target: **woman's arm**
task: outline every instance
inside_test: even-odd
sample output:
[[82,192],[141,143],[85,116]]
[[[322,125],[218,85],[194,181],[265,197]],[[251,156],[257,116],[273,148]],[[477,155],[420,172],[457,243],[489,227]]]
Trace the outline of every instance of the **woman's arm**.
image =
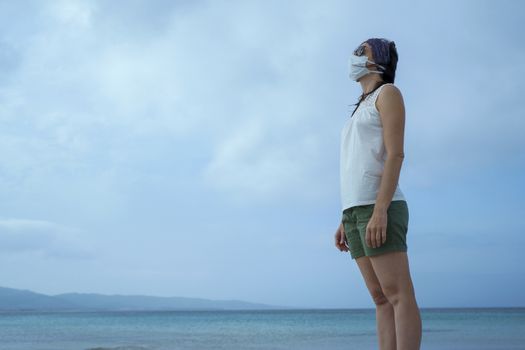
[[386,212],[389,206],[397,186],[404,157],[404,143],[405,111],[404,104],[402,95],[399,89],[393,85],[387,85],[382,88],[382,91],[376,102],[377,108],[380,113],[380,116],[383,127],[383,135],[384,143],[387,155],[384,166],[384,169],[378,194],[376,199],[375,210]]
[[367,245],[374,248],[378,247],[386,241],[387,218],[388,219],[387,211],[397,186],[401,168],[404,157],[404,147],[403,149],[404,137],[405,111],[402,95],[398,88],[392,85],[385,85],[376,102],[377,108],[379,112],[383,128],[383,137],[387,156],[385,162],[380,186],[372,215],[367,225],[365,239]]

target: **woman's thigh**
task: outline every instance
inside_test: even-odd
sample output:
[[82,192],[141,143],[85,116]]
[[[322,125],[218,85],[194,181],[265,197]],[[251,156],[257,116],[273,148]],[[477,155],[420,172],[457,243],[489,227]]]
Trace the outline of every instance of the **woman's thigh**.
[[395,303],[397,296],[409,294],[414,294],[414,289],[411,277],[408,256],[406,252],[398,251],[394,251],[368,257],[371,265],[381,286],[382,291],[386,295],[390,302]]
[[362,256],[355,259],[358,266],[365,282],[367,288],[372,298],[376,304],[382,304],[388,301],[382,291],[380,283],[378,278],[374,270],[369,257],[365,256]]

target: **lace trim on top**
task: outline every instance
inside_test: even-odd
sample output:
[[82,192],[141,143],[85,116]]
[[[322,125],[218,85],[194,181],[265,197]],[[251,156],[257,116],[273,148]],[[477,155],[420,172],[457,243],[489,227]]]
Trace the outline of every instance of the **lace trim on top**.
[[356,113],[365,107],[375,107],[374,105],[377,98],[383,86],[387,85],[391,85],[393,83],[385,83],[378,88],[371,94],[366,97],[360,104],[355,112]]

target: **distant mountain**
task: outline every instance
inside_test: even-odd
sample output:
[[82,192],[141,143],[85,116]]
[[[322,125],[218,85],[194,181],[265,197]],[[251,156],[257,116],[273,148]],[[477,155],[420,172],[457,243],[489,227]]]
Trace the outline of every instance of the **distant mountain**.
[[272,309],[288,309],[288,307],[275,306],[236,300],[213,300],[196,298],[176,297],[161,297],[141,295],[107,295],[88,293],[66,293],[51,296],[30,291],[0,287],[0,311],[79,311],[108,311],[183,310],[239,310]]
[[27,310],[60,309],[77,308],[77,306],[70,303],[66,300],[59,299],[52,296],[37,293],[27,290],[22,290],[0,287],[0,310]]

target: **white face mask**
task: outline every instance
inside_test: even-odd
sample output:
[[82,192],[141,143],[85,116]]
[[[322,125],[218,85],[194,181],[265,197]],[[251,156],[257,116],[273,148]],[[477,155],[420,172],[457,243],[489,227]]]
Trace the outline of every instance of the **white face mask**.
[[[383,74],[383,71],[375,71],[369,70],[366,66],[367,62],[375,64],[375,62],[369,61],[366,55],[359,56],[352,54],[350,57],[348,64],[349,76],[352,80],[357,81],[362,77],[369,73],[376,73]],[[385,70],[385,67],[380,65],[376,65],[381,68]]]

